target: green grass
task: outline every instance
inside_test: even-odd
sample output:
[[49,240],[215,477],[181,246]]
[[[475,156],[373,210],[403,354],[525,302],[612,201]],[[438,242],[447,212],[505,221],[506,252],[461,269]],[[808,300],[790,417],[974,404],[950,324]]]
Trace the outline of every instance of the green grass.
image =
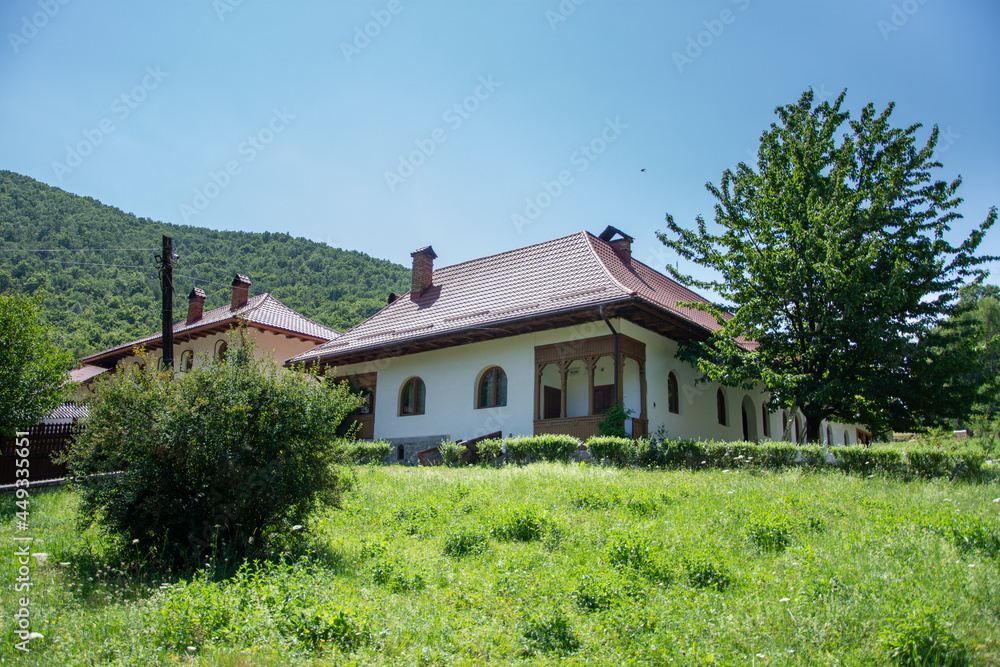
[[[546,463],[498,468],[360,467],[341,508],[316,515],[307,527],[310,552],[225,575],[212,564],[197,573],[167,573],[111,561],[97,532],[74,532],[76,497],[69,491],[32,491],[30,531],[48,558],[32,565],[31,629],[43,634],[26,657],[14,649],[12,584],[4,586],[0,660],[41,665],[201,664],[222,667],[277,665],[573,665],[746,664],[817,665],[921,664],[988,665],[1000,663],[1000,512],[1000,486],[993,482],[904,481],[801,471],[654,471]],[[13,546],[16,532],[13,497],[2,498],[0,542]],[[16,562],[8,556],[0,574],[6,584],[16,578]]]

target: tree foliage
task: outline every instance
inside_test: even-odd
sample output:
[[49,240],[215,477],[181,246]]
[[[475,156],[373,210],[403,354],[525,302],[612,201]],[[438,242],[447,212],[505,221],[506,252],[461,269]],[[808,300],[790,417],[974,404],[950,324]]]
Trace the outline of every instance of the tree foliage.
[[81,491],[84,524],[98,523],[125,548],[132,544],[143,553],[155,552],[167,561],[183,563],[216,548],[238,557],[265,546],[277,536],[287,535],[296,524],[302,525],[315,507],[338,502],[339,478],[331,463],[337,454],[336,426],[362,399],[350,393],[346,384],[277,368],[271,360],[255,360],[252,345],[239,345],[234,337],[224,361],[217,358],[177,376],[154,372],[152,362],[141,368],[125,368],[98,383],[87,428],[67,456],[67,465]]
[[889,124],[893,105],[879,112],[869,103],[855,120],[842,108],[846,94],[814,107],[811,89],[795,103],[775,109],[779,120],[762,134],[756,168],[743,163],[723,173],[721,185],[706,185],[715,199],[716,234],[699,215],[695,229],[682,228],[667,214],[667,230],[659,239],[682,257],[718,272],[718,280],[698,280],[666,267],[680,282],[713,291],[737,308],[730,316],[722,305],[707,306],[723,326],[709,341],[686,344],[679,355],[699,365],[709,378],[734,387],[763,383],[772,394],[771,405],[800,408],[806,417],[808,440],[818,441],[821,419],[864,422],[879,430],[940,422],[969,408],[975,391],[960,380],[976,358],[973,348],[946,319],[956,312],[959,286],[983,279],[979,265],[994,258],[975,255],[984,235],[996,220],[996,209],[957,247],[946,239],[950,223],[961,217],[957,211],[959,179],[949,182],[932,179],[931,170],[942,166],[932,156],[939,134],[936,126],[923,146],[916,145],[917,124],[901,129]]
[[[289,307],[318,322],[341,331],[359,323],[385,305],[389,292],[402,293],[409,288],[409,269],[398,264],[281,233],[222,231],[158,222],[127,213],[89,198],[76,196],[15,173],[0,170],[0,291],[15,289],[29,294],[45,288],[44,314],[59,334],[58,342],[76,358],[160,331],[160,286],[153,256],[160,253],[162,235],[172,236],[179,263],[175,273],[175,321],[186,316],[186,295],[195,284],[207,291],[206,309],[230,303],[231,280],[236,272],[251,276],[253,294],[269,292]],[[61,252],[24,252],[28,249],[57,249]]]
[[0,435],[12,436],[15,431],[29,427],[39,422],[59,404],[64,395],[63,385],[67,378],[65,369],[70,358],[55,345],[50,327],[43,322],[41,314],[41,294],[35,298],[3,292],[0,296]]
[[953,326],[967,336],[973,346],[976,362],[973,368],[962,377],[963,382],[978,389],[974,410],[988,421],[1000,418],[1000,286],[988,284],[974,284],[962,288],[957,315],[953,315]]

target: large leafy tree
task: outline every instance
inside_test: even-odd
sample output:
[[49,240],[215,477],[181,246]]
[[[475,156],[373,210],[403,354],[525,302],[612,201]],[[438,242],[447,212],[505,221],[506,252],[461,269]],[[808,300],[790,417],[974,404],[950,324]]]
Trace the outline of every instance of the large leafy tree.
[[731,316],[723,303],[706,307],[723,325],[708,341],[685,344],[678,355],[700,366],[707,378],[732,386],[764,385],[771,394],[771,407],[800,408],[806,419],[808,440],[819,441],[821,420],[830,418],[867,423],[877,430],[937,423],[970,409],[976,389],[959,380],[976,360],[974,345],[949,318],[957,312],[959,287],[983,280],[982,263],[996,258],[975,255],[982,239],[996,219],[996,209],[956,247],[947,239],[950,223],[959,218],[958,178],[950,182],[932,179],[931,170],[942,166],[932,157],[939,133],[935,125],[923,147],[916,143],[917,124],[901,129],[890,125],[891,104],[880,113],[869,103],[855,120],[843,107],[846,91],[834,101],[815,105],[811,89],[794,104],[776,108],[777,121],[762,134],[756,166],[744,163],[724,172],[719,186],[709,183],[707,188],[717,200],[713,229],[699,215],[695,229],[681,228],[668,213],[660,240],[684,258],[715,271],[717,279],[699,280],[668,266],[668,272],[685,284],[713,291],[735,307]]
[[[962,289],[959,304],[959,312],[953,319],[955,328],[965,333],[975,347],[976,365],[962,380],[977,389],[979,396],[973,411],[989,420],[1000,418],[1000,286],[989,284],[973,284]],[[965,425],[968,420],[958,420]]]
[[55,408],[64,396],[63,385],[68,378],[66,370],[70,357],[54,343],[50,329],[41,319],[41,298],[4,292],[0,297],[0,435],[11,436],[16,431],[36,424]]

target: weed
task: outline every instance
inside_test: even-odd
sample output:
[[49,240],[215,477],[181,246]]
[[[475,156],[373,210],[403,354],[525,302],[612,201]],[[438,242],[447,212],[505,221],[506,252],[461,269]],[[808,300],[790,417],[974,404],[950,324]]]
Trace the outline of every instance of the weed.
[[880,632],[880,643],[886,657],[893,663],[902,667],[934,666],[939,667],[963,667],[969,664],[969,650],[965,643],[947,628],[949,624],[941,624],[933,612],[920,612],[891,622]]
[[514,541],[527,542],[541,539],[546,531],[553,525],[552,520],[540,510],[534,507],[521,507],[511,509],[496,518],[490,529],[490,534],[495,538],[502,541]]
[[481,531],[465,529],[450,533],[445,539],[443,549],[444,555],[456,558],[461,558],[468,555],[477,555],[486,552],[489,548],[489,540],[487,535]]
[[562,655],[571,654],[581,647],[581,643],[573,629],[569,620],[561,610],[554,609],[544,613],[531,615],[523,619],[522,623],[523,653],[528,656],[551,653]]

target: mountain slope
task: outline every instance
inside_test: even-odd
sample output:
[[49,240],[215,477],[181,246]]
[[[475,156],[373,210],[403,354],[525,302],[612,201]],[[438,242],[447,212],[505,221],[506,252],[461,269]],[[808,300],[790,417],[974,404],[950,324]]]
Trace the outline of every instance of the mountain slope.
[[[355,325],[384,305],[389,291],[402,292],[409,288],[409,269],[398,264],[281,233],[230,232],[164,223],[137,217],[88,197],[77,196],[10,171],[0,171],[0,292],[11,290],[32,293],[45,290],[45,315],[58,333],[61,344],[78,357],[155,332],[160,328],[160,286],[154,256],[160,254],[161,235],[173,236],[174,252],[180,256],[175,271],[174,320],[186,315],[187,295],[195,284],[207,292],[206,310],[230,302],[230,283],[236,271],[252,278],[251,295],[266,292],[313,320],[342,331]],[[57,252],[25,252],[29,249],[61,249]]]

